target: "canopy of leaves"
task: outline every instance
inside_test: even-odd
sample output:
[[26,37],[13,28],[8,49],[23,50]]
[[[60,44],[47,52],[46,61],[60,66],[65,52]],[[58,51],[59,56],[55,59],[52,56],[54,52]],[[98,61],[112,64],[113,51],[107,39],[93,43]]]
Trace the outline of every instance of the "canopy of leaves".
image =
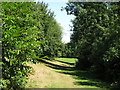
[[30,71],[30,67],[26,66],[26,62],[28,61],[32,61],[35,62],[35,60],[39,59],[44,56],[46,56],[46,55],[51,57],[54,56],[58,56],[59,50],[60,52],[61,40],[61,33],[62,35],[61,27],[54,18],[54,13],[47,9],[48,5],[42,2],[37,3],[31,2],[2,2],[2,26],[2,59],[3,63],[2,68],[3,73],[2,85],[1,87],[12,89],[21,88],[23,88],[27,80],[28,71],[29,73]]
[[115,84],[116,84],[120,83],[120,70],[119,72],[120,66],[120,49],[119,51],[120,45],[120,10],[119,12],[120,7],[120,3],[113,3],[93,2],[90,3],[86,2],[69,2],[65,8],[68,14],[72,14],[76,16],[76,18],[72,21],[73,25],[73,33],[71,37],[71,47],[74,48],[74,54],[79,60],[76,66],[77,67],[83,69],[88,69],[96,73],[96,76],[97,74],[99,78],[102,78],[107,81],[112,82]]

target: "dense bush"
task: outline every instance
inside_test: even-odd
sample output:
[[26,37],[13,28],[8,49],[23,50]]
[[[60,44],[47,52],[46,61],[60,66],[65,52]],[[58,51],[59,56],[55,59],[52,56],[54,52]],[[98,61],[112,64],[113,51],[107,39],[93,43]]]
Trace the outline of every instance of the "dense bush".
[[22,88],[24,87],[27,80],[27,76],[30,71],[30,67],[26,65],[27,61],[30,61],[35,62],[35,60],[47,55],[48,56],[52,57],[55,53],[57,55],[59,48],[58,48],[61,42],[61,28],[54,18],[54,14],[49,10],[47,9],[48,5],[42,2],[41,3],[27,2],[2,2],[2,48],[2,59],[3,63],[2,67],[3,77],[1,81],[2,81],[2,83],[1,87],[11,89]]
[[120,10],[119,2],[113,3],[109,3],[101,2],[97,3],[69,2],[65,8],[68,13],[68,14],[72,14],[76,16],[76,18],[72,21],[73,25],[73,33],[71,37],[71,45],[74,45],[74,50],[76,54],[76,57],[78,57],[79,61],[77,62],[76,67],[83,69],[88,69],[95,73],[97,76],[98,77],[102,79],[111,83],[118,84],[119,86],[120,80],[120,56],[120,49],[119,51],[120,45],[120,21],[119,8]]

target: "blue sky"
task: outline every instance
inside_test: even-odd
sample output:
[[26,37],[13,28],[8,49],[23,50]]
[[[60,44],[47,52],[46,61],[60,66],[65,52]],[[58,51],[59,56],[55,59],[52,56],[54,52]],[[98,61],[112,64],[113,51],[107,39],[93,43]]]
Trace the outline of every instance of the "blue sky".
[[[51,11],[54,11],[55,16],[56,14],[55,19],[56,19],[59,24],[60,22],[60,26],[61,25],[63,29],[62,32],[63,32],[62,37],[63,37],[62,40],[65,44],[66,43],[70,41],[70,36],[72,32],[71,30],[70,32],[70,27],[68,26],[73,24],[70,22],[72,18],[73,20],[74,18],[74,16],[72,15],[67,15],[66,11],[64,10],[65,11],[61,11],[61,7],[65,7],[66,5],[67,0],[42,0],[46,3],[48,3],[48,9],[51,9]],[[40,0],[34,0],[37,1],[42,1]]]

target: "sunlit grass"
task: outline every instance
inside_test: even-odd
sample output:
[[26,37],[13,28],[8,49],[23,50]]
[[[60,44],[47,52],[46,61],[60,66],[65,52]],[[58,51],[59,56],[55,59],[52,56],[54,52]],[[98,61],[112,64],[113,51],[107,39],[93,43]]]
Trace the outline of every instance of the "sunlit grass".
[[73,64],[78,60],[75,58],[55,58],[55,60],[65,62],[69,63],[73,63]]
[[[39,63],[35,64],[31,63],[28,65],[32,66],[35,71],[34,74],[29,77],[29,81],[27,85],[25,86],[28,88],[91,88],[90,90],[94,89],[92,88],[97,88],[99,90],[107,90],[103,87],[105,86],[103,82],[98,81],[94,79],[92,79],[93,76],[88,72],[90,71],[78,70],[73,70],[69,71],[69,70],[56,69],[46,66],[46,64],[44,63]],[[77,59],[73,58],[56,58],[56,61],[49,61],[47,62],[52,63],[56,65],[63,65],[64,68],[64,62],[69,64],[70,63],[74,64]]]
[[37,64],[29,63],[30,64],[28,65],[33,67],[35,71],[34,74],[33,74],[29,76],[29,80],[26,86],[26,88],[75,88],[75,86],[73,82],[74,82],[73,78],[69,75],[62,74],[57,72],[55,72],[55,70],[48,67],[43,64],[39,64],[41,63]]

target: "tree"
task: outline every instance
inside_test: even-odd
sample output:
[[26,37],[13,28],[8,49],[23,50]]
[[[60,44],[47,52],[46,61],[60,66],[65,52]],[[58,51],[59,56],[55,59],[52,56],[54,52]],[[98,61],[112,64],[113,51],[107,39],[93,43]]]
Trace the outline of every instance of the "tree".
[[3,75],[2,82],[3,86],[1,86],[9,89],[24,88],[26,81],[27,83],[27,78],[28,74],[30,71],[30,67],[25,64],[29,61],[30,61],[34,62],[42,57],[48,55],[49,57],[49,54],[45,53],[45,50],[51,50],[47,52],[50,53],[50,56],[57,55],[59,50],[59,46],[61,43],[61,28],[60,26],[54,18],[53,15],[53,13],[47,9],[47,4],[46,4],[42,2],[38,3],[30,2],[2,2],[2,26],[2,52],[3,50],[2,57],[3,64],[2,67]]
[[76,18],[72,21],[73,25],[73,33],[71,37],[71,42],[74,46],[76,57],[78,57],[79,61],[78,62],[76,65],[76,67],[83,69],[88,69],[93,71],[101,78],[106,78],[106,81],[116,82],[119,83],[119,79],[118,81],[117,78],[120,72],[117,70],[119,70],[120,60],[119,48],[120,42],[120,36],[119,28],[120,30],[119,19],[119,3],[107,3],[101,2],[97,3],[75,2],[69,2],[65,8],[68,13],[68,14],[72,14],[76,16]]

